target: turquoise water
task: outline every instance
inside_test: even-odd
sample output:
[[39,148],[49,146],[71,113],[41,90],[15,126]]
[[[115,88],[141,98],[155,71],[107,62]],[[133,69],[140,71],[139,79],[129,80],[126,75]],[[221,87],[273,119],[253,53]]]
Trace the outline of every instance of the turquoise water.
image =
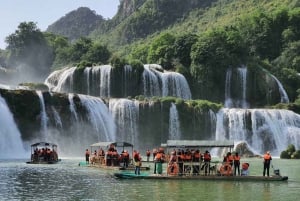
[[[115,171],[109,170],[105,170],[77,165],[84,159],[65,158],[61,163],[50,165],[40,165],[26,164],[24,160],[0,160],[0,200],[106,200],[131,200],[156,201],[207,200],[211,201],[234,200],[256,201],[265,200],[277,200],[294,201],[299,200],[300,190],[300,160],[287,160],[273,159],[273,165],[275,169],[280,169],[280,174],[289,176],[288,182],[247,182],[205,181],[181,181],[177,180],[173,181],[163,180],[124,180],[116,179],[112,176]],[[250,162],[250,175],[262,175],[262,159],[243,159],[242,161]]]

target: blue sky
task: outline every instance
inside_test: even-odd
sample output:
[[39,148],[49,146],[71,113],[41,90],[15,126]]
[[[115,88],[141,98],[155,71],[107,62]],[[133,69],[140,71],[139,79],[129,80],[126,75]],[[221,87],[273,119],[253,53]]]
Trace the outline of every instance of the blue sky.
[[7,45],[4,41],[7,36],[13,33],[17,30],[18,25],[22,22],[27,22],[32,21],[37,23],[37,27],[42,31],[46,30],[48,26],[71,11],[75,10],[80,7],[88,7],[92,10],[96,11],[97,14],[102,16],[105,18],[112,18],[116,14],[119,4],[119,0],[1,0],[0,13],[0,49],[5,49],[6,45]]

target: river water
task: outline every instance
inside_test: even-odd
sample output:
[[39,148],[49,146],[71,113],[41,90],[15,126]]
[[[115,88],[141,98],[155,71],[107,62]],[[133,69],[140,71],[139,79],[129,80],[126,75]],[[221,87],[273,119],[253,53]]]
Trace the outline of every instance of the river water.
[[[57,200],[61,201],[68,200],[101,200],[105,201],[112,200],[130,201],[134,200],[153,201],[169,201],[194,200],[223,201],[228,200],[233,201],[237,200],[242,201],[257,201],[266,200],[279,201],[283,200],[288,201],[294,201],[299,200],[300,190],[300,160],[289,160],[273,159],[272,163],[275,169],[280,169],[280,173],[289,177],[289,181],[279,182],[274,182],[216,181],[182,181],[178,180],[174,181],[162,180],[122,180],[114,178],[112,170],[102,170],[95,168],[78,165],[84,158],[63,158],[60,163],[51,165],[41,165],[25,164],[26,160],[0,160],[0,200]],[[242,159],[242,162],[250,162],[250,175],[262,175],[262,159]]]

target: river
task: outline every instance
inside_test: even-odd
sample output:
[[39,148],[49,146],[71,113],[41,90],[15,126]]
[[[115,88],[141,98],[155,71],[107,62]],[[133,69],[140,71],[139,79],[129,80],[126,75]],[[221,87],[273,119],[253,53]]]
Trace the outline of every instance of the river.
[[[114,178],[112,170],[102,170],[85,166],[78,166],[79,162],[84,160],[84,158],[63,158],[60,163],[51,165],[40,165],[26,164],[24,159],[16,160],[0,160],[0,200],[57,200],[61,201],[68,200],[100,200],[104,201],[113,200],[130,201],[134,200],[153,201],[182,201],[180,200],[196,201],[200,200],[217,201],[229,200],[234,201],[257,201],[266,200],[279,201],[283,200],[288,201],[294,201],[299,200],[300,188],[300,160],[289,160],[273,159],[272,163],[275,169],[280,169],[281,174],[289,177],[288,181],[273,182],[227,181],[182,181],[178,180],[174,181],[162,180],[121,180]],[[250,159],[242,159],[242,162],[250,162],[250,175],[262,175],[262,159],[252,158]]]

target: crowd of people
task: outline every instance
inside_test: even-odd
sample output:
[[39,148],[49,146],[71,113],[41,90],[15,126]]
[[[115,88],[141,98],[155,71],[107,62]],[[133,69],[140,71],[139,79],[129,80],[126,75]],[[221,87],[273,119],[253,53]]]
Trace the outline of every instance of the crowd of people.
[[[152,150],[152,160],[154,163],[154,174],[162,174],[162,164],[167,162],[167,173],[171,175],[190,174],[199,175],[200,173],[204,175],[209,175],[212,171],[216,174],[227,176],[245,176],[249,175],[249,163],[240,163],[241,158],[238,152],[233,153],[229,152],[224,156],[223,161],[218,167],[216,164],[211,164],[211,156],[209,151],[207,150],[202,154],[199,149],[182,149],[174,150],[166,154],[163,148],[162,148]],[[142,157],[138,151],[134,150],[131,157],[128,151],[124,149],[120,154],[114,146],[111,144],[106,153],[101,147],[97,152],[96,149],[92,155],[87,148],[85,153],[87,165],[90,163],[95,164],[97,161],[101,164],[108,166],[119,166],[122,164],[126,169],[132,160],[132,164],[135,168],[135,174],[140,175],[140,168],[142,164]],[[270,152],[267,152],[263,157],[264,161],[263,176],[269,176],[270,162],[272,159]],[[145,152],[147,162],[150,162],[151,152],[149,149]]]
[[34,153],[32,155],[31,159],[33,162],[42,161],[48,161],[46,162],[52,161],[56,161],[58,160],[58,156],[57,152],[53,149],[53,150],[49,148],[45,147],[46,148],[35,148]]
[[86,165],[87,164],[91,164],[93,165],[97,163],[101,165],[116,167],[121,167],[122,165],[125,169],[126,168],[132,163],[136,168],[136,173],[140,175],[140,170],[142,159],[138,151],[134,150],[131,156],[128,150],[123,150],[120,154],[118,151],[115,146],[111,144],[106,151],[101,148],[97,149],[99,150],[93,150],[95,151],[91,154],[89,149],[86,149],[85,154]]

